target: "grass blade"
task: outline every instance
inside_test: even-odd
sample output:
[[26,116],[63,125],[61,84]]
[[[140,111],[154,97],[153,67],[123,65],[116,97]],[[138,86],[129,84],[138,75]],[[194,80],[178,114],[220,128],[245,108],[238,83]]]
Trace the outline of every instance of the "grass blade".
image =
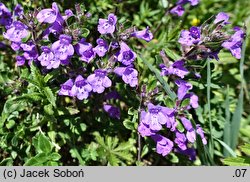
[[247,39],[243,42],[241,58],[240,63],[240,67],[241,83],[241,87],[239,96],[236,108],[232,118],[231,125],[231,136],[232,134],[231,147],[232,149],[236,149],[236,148],[238,141],[238,136],[240,127],[240,123],[242,115],[243,109],[243,95],[244,77],[244,70],[243,68],[245,59],[246,43],[247,45],[246,41]]

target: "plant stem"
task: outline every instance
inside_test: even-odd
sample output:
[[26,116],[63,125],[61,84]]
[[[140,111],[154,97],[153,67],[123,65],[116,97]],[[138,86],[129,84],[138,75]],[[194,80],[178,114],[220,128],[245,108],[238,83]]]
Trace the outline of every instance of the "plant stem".
[[212,128],[213,129],[211,117],[211,105],[210,101],[211,97],[210,95],[211,89],[211,70],[210,59],[207,59],[207,102],[208,114],[209,124],[210,136],[210,140],[209,149],[212,159],[214,158],[214,143],[212,135],[213,130],[212,132]]

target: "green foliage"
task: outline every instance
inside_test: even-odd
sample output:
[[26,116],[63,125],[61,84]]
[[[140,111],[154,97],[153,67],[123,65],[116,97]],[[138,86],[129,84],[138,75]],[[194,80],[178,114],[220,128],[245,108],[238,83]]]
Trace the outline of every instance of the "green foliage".
[[250,157],[249,159],[250,151],[250,144],[246,144],[242,146],[240,146],[241,151],[247,156],[244,156],[230,157],[223,160],[223,163],[230,166],[250,166]]

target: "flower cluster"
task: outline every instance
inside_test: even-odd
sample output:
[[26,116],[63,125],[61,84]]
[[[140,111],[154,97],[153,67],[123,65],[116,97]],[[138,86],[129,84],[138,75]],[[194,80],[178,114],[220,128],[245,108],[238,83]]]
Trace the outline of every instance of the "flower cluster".
[[[138,87],[138,71],[134,68],[134,63],[136,59],[136,53],[128,46],[128,39],[134,37],[145,40],[147,42],[152,40],[153,36],[148,27],[143,30],[136,30],[135,28],[131,31],[121,29],[117,24],[117,16],[111,12],[106,19],[100,18],[96,29],[101,35],[96,41],[96,46],[87,41],[87,37],[82,37],[80,29],[72,30],[68,27],[67,18],[74,17],[77,21],[82,18],[77,16],[84,16],[79,13],[74,14],[71,10],[66,10],[63,15],[59,9],[58,5],[54,2],[51,8],[43,9],[39,12],[29,13],[33,16],[24,15],[20,5],[16,6],[14,13],[14,20],[12,14],[3,3],[0,4],[0,11],[1,15],[0,24],[5,26],[6,30],[2,35],[11,42],[11,48],[19,53],[16,57],[16,66],[23,66],[34,61],[38,67],[42,67],[49,72],[55,69],[66,68],[70,71],[64,75],[69,78],[65,83],[61,84],[58,94],[64,96],[74,97],[80,100],[87,99],[94,93],[100,94],[105,92],[105,89],[112,87],[112,82],[109,77],[112,73],[118,76],[126,84],[133,88]],[[111,117],[119,119],[120,115],[119,108],[106,103],[103,108]],[[77,66],[81,65],[83,69],[88,70],[83,73],[70,74],[75,72],[73,66],[77,61]],[[78,22],[77,27],[83,26]],[[85,15],[88,19],[90,15]],[[20,20],[17,19],[19,15]],[[45,30],[39,30],[40,28]]]
[[[223,33],[222,28],[228,24],[229,16],[225,13],[221,12],[216,16],[211,25],[205,25],[205,27],[192,27],[188,30],[182,30],[178,42],[181,44],[185,54],[180,60],[170,61],[166,56],[164,50],[160,54],[165,64],[159,64],[161,71],[161,76],[167,76],[174,81],[177,92],[177,98],[175,102],[175,106],[172,108],[165,107],[160,105],[155,105],[150,102],[147,105],[147,110],[142,110],[140,116],[140,124],[138,128],[139,133],[144,137],[149,135],[156,143],[156,152],[166,157],[172,150],[189,156],[190,159],[195,159],[195,150],[189,146],[196,141],[196,136],[199,135],[204,145],[208,144],[207,143],[203,130],[199,124],[192,123],[189,117],[188,110],[198,108],[198,96],[192,92],[191,92],[193,85],[185,79],[186,76],[192,73],[192,70],[188,70],[185,65],[187,60],[195,60],[201,58],[203,59],[209,57],[218,59],[218,53],[223,47],[230,50],[233,56],[240,60],[241,52],[241,48],[244,37],[244,31],[237,27],[234,29],[235,33],[229,37],[224,31]],[[168,131],[167,137],[165,137],[164,130]],[[178,1],[178,3],[185,3],[189,1]],[[192,1],[193,5],[199,2],[197,1]],[[195,77],[201,77],[195,73],[194,73]]]
[[[188,148],[189,143],[194,143],[196,140],[196,134],[200,135],[204,145],[207,143],[204,133],[202,129],[199,124],[193,125],[189,119],[186,113],[189,109],[198,107],[198,97],[193,93],[188,91],[192,89],[191,84],[181,79],[176,79],[175,83],[178,88],[177,93],[177,100],[174,108],[170,108],[159,105],[155,105],[151,103],[147,103],[147,111],[142,110],[140,116],[140,124],[138,128],[139,133],[144,137],[149,135],[156,143],[156,152],[165,156],[171,152],[174,148],[181,153],[185,152],[187,150],[193,151],[192,148]],[[172,137],[170,138],[164,137],[161,133],[165,129],[169,130],[168,136]],[[183,103],[187,102],[187,104]]]
[[231,36],[223,30],[224,26],[228,25],[229,16],[223,12],[217,14],[214,20],[211,24],[206,25],[199,27],[192,27],[188,30],[182,30],[180,37],[178,41],[182,46],[184,50],[184,52],[187,51],[186,58],[188,59],[192,58],[193,59],[206,59],[207,57],[214,58],[218,60],[218,54],[223,47],[231,51],[232,55],[239,60],[241,57],[241,49],[243,41],[245,34],[243,30],[238,27],[234,28],[235,33]]
[[183,15],[185,11],[184,6],[186,4],[190,4],[192,6],[196,6],[199,2],[199,0],[178,0],[173,8],[171,8],[170,13],[174,15],[181,16]]

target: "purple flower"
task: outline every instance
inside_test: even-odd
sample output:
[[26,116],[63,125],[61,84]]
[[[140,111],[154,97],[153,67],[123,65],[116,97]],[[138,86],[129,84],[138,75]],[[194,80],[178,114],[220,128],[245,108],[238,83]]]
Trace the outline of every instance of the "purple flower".
[[46,40],[46,38],[49,39],[48,37],[51,33],[55,35],[55,36],[60,35],[63,31],[63,26],[60,22],[56,21],[48,27],[43,33],[43,36]]
[[74,16],[73,12],[69,9],[65,10],[65,16],[63,16],[64,21],[65,20],[72,16]]
[[185,62],[182,60],[177,60],[179,61],[175,61],[174,63],[167,67],[163,64],[161,64],[159,65],[161,69],[161,73],[162,77],[164,75],[176,75],[180,77],[180,78],[184,78],[189,72],[184,66]]
[[183,80],[176,80],[175,82],[178,87],[177,96],[178,96],[178,100],[182,100],[187,93],[189,89],[190,91],[192,88],[192,84],[187,82]]
[[96,54],[95,53],[93,50],[93,48],[91,44],[86,42],[84,38],[82,39],[77,43],[75,47],[76,48],[76,52],[80,57],[81,55],[80,59],[85,62],[89,63],[90,61],[94,59]]
[[108,50],[108,46],[107,42],[103,39],[99,38],[100,39],[96,39],[98,40],[96,41],[98,45],[92,50],[97,54],[98,54],[99,57],[103,57],[106,53]]
[[3,36],[7,39],[13,42],[21,42],[23,38],[27,37],[29,34],[28,29],[27,31],[28,27],[19,21],[15,21],[5,33],[3,33]]
[[[198,96],[193,93],[190,93],[186,94],[183,98],[183,100],[187,98],[191,99],[190,100],[190,105],[194,108],[198,108],[199,107],[198,100],[199,100]],[[189,105],[189,107],[188,110],[190,107]]]
[[12,17],[11,13],[7,7],[2,3],[0,1],[0,25],[5,26],[10,26],[12,22]]
[[196,131],[200,136],[204,145],[208,144],[207,143],[207,141],[204,135],[204,131],[203,130],[199,124],[197,124],[196,127]]
[[71,90],[73,86],[73,81],[74,80],[70,79],[68,80],[63,84],[61,84],[61,87],[59,92],[58,95],[73,96],[71,94]]
[[116,119],[120,119],[120,109],[117,107],[115,107],[111,105],[105,104],[103,107],[105,111],[109,114],[110,117]]
[[156,146],[156,151],[157,153],[163,155],[161,156],[165,156],[167,155],[172,151],[173,147],[173,145],[174,145],[172,141],[165,137],[164,137],[161,135],[155,134],[157,135],[154,135],[152,136],[153,140],[157,143]]
[[82,100],[88,98],[89,94],[92,90],[92,87],[87,82],[81,75],[78,75],[75,80],[75,82],[71,90],[71,94],[72,96],[76,96],[79,100]]
[[142,111],[141,113],[140,122],[144,123],[144,124],[149,126],[150,129],[154,131],[158,131],[162,129],[162,125],[166,124],[168,120],[167,117],[168,114],[170,109],[165,107],[160,106],[158,105],[156,106],[151,103],[149,103],[148,106],[148,112]]
[[182,16],[183,15],[185,10],[182,5],[176,5],[175,7],[170,10],[170,13],[178,16]]
[[104,70],[98,69],[99,70],[95,70],[94,74],[89,75],[87,79],[87,80],[91,86],[93,91],[93,92],[102,93],[104,92],[105,88],[111,87],[112,83],[110,79],[106,76],[107,74],[108,73]]
[[199,2],[199,0],[178,0],[176,4],[185,4],[189,3],[193,6],[197,5]]
[[200,41],[201,30],[200,27],[191,27],[188,32],[188,30],[182,30],[181,33],[180,37],[178,41],[180,43],[183,45],[190,46],[196,44],[198,44]]
[[229,17],[229,15],[223,12],[220,12],[220,13],[216,15],[216,17],[214,21],[214,24],[216,24],[220,22],[221,23],[224,25],[228,24],[229,22],[228,23]]
[[14,15],[17,16],[21,16],[23,13],[23,7],[19,4],[17,4],[14,9]]
[[20,44],[20,46],[24,52],[24,54],[23,54],[26,60],[33,60],[37,59],[38,55],[38,53],[36,47],[33,42],[29,41],[31,42],[28,42],[24,44]]
[[153,39],[153,35],[150,31],[148,26],[145,30],[137,31],[131,34],[131,36],[138,37],[136,38],[142,39],[148,42],[152,40]]
[[23,66],[25,64],[25,60],[24,56],[18,56],[20,55],[16,56],[16,65],[19,66]]
[[178,131],[176,131],[176,137],[174,141],[175,141],[175,142],[181,150],[186,150],[187,149],[186,142],[187,140],[185,134]]
[[182,123],[184,127],[187,131],[186,136],[189,142],[194,143],[196,139],[196,134],[194,129],[192,125],[190,120],[189,120],[184,117],[182,117],[180,118]]
[[21,43],[19,42],[13,42],[11,43],[11,47],[14,51],[18,51],[20,48]]
[[100,34],[108,34],[108,33],[112,34],[115,30],[115,26],[117,21],[117,17],[113,14],[112,13],[108,15],[108,19],[99,19],[98,30]]
[[71,44],[72,39],[71,38],[70,36],[62,34],[61,36],[60,34],[59,40],[53,43],[51,47],[51,49],[53,52],[55,56],[56,57],[60,59],[61,60],[66,60],[70,58],[74,53],[74,49],[72,45]]
[[244,38],[245,34],[244,31],[237,27],[234,28],[235,32],[231,37],[230,39],[225,41],[222,45],[222,47],[223,47],[231,51],[231,53],[236,59],[240,59],[241,57],[241,51],[242,45]]
[[118,61],[127,66],[131,64],[135,59],[136,58],[136,54],[130,49],[126,43],[122,42],[120,44],[120,50],[117,58],[118,60]]
[[46,69],[58,68],[61,62],[60,63],[60,59],[56,58],[50,48],[46,46],[42,46],[41,48],[43,52],[42,53],[38,58],[38,59],[40,62],[42,66],[46,66]]
[[149,128],[150,127],[146,125],[142,122],[141,121],[138,127],[138,131],[142,137],[154,135],[156,134]]
[[123,81],[127,84],[128,84],[132,87],[136,87],[138,84],[138,73],[136,69],[129,67],[116,67],[114,70],[114,72],[118,75],[122,77]]
[[39,12],[36,17],[39,22],[41,23],[45,22],[46,23],[52,24],[53,23],[57,20],[57,21],[62,22],[63,19],[61,15],[60,14],[59,9],[56,3],[54,3],[56,2],[52,3],[52,8],[44,9]]

